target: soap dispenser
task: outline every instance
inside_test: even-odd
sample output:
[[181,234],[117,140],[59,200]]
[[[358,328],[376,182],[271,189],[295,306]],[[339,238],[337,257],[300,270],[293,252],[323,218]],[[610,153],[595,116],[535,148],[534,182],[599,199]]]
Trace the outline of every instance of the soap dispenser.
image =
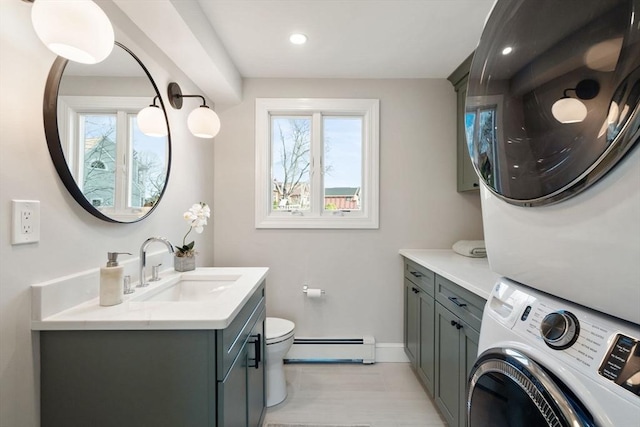
[[129,253],[108,252],[108,261],[105,267],[100,268],[100,295],[99,302],[101,306],[110,306],[122,303],[124,291],[124,267],[119,266],[117,259],[119,254],[125,254],[132,255]]

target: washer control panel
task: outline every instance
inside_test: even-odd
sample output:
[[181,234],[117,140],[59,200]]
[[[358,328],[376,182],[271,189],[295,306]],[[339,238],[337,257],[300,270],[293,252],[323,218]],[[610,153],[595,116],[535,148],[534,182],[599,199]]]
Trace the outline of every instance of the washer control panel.
[[637,326],[563,300],[548,295],[512,282],[504,278],[496,285],[484,312],[520,335],[527,343],[552,354],[561,361],[591,377],[598,377],[625,389],[640,397],[640,330]]
[[554,354],[576,367],[594,373],[601,361],[608,346],[608,340],[613,331],[606,322],[600,322],[592,316],[587,316],[580,310],[574,307],[560,306],[557,301],[538,297],[527,307],[523,309],[523,315],[518,323],[514,326],[514,330],[529,338],[532,342],[554,350]]

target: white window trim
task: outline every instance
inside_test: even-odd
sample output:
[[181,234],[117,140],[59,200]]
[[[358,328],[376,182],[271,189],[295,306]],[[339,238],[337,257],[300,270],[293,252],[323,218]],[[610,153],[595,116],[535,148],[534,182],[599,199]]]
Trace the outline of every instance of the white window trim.
[[[255,228],[276,228],[299,229],[303,228],[326,229],[379,229],[379,99],[264,98],[256,98],[256,128],[255,223]],[[363,203],[359,211],[328,211],[318,209],[313,212],[273,212],[271,205],[271,138],[270,119],[272,115],[301,114],[312,114],[321,113],[328,116],[339,115],[358,115],[363,117],[363,168],[362,197]],[[322,162],[312,160],[312,174],[318,172]],[[317,139],[318,135],[311,137]]]

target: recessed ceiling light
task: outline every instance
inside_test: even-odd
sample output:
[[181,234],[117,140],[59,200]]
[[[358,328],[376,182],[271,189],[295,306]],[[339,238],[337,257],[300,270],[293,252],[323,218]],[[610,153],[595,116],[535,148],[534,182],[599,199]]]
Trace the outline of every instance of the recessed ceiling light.
[[298,45],[300,45],[305,44],[307,40],[307,36],[303,34],[299,33],[296,33],[291,35],[289,39],[291,43]]
[[502,51],[502,54],[505,55],[506,55],[510,54],[513,50],[513,48],[509,46],[505,47]]

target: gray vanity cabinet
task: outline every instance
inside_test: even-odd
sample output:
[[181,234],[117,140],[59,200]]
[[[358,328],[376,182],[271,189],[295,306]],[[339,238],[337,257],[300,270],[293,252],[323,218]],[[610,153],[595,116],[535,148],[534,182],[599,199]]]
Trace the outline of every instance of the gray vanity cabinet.
[[435,338],[435,402],[450,427],[466,426],[466,391],[468,375],[477,357],[480,325],[485,300],[450,281],[440,276],[436,276]]
[[467,89],[468,77],[471,65],[473,53],[448,77],[456,92],[457,107],[456,128],[457,156],[457,191],[460,192],[479,189],[479,179],[473,167],[467,147],[465,122],[465,106],[467,94]]
[[77,330],[40,332],[41,384],[41,427],[143,427],[215,427],[260,426],[266,409],[264,357],[265,287],[263,282],[225,330]]
[[408,260],[405,263],[404,293],[405,305],[405,313],[404,326],[405,336],[404,340],[405,346],[405,352],[409,358],[416,373],[429,392],[433,395],[434,361],[434,290],[435,274],[429,270]]

